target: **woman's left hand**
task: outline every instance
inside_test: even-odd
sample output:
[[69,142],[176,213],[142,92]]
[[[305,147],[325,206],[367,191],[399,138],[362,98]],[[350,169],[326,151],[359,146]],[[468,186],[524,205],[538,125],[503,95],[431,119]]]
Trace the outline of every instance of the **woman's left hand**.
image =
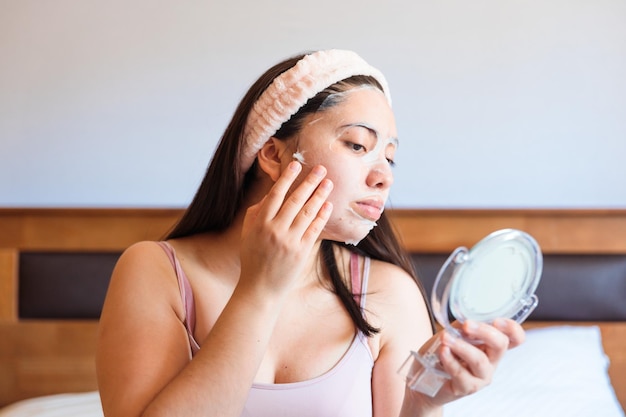
[[[464,338],[458,338],[445,331],[438,332],[425,347],[431,343],[437,338],[441,338],[442,343],[438,352],[441,363],[444,369],[451,377],[442,387],[434,398],[423,397],[421,401],[431,402],[432,405],[441,405],[459,398],[476,392],[490,384],[497,365],[507,350],[523,343],[525,334],[521,325],[510,319],[496,319],[492,325],[473,321],[467,321],[461,325],[455,324]],[[476,341],[475,345],[469,341]]]

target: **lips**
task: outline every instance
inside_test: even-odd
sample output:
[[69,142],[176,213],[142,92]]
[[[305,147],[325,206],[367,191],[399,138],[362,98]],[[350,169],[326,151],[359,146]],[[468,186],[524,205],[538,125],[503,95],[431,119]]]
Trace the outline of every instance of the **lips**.
[[369,199],[363,200],[357,202],[354,209],[357,214],[369,220],[374,221],[378,220],[381,216],[384,209],[384,201],[380,199]]

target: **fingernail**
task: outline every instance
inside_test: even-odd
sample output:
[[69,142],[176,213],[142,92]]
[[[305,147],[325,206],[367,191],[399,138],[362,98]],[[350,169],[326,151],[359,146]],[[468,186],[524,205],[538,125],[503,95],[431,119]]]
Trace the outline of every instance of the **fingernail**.
[[469,320],[465,322],[466,330],[472,331],[478,329],[478,323],[474,322],[476,321]]
[[495,327],[500,330],[503,331],[507,330],[508,326],[508,324],[505,320],[498,318],[499,319],[495,319],[493,323],[494,327]]
[[288,168],[293,171],[296,172],[300,170],[301,169],[301,165],[300,163],[296,161],[293,161],[289,163]]
[[447,346],[452,346],[454,345],[456,341],[454,336],[446,332],[443,335],[443,344]]
[[325,175],[326,171],[324,167],[320,166],[317,166],[313,168],[312,172],[317,176],[321,177]]
[[441,349],[441,354],[444,358],[449,359],[452,357],[451,351],[449,347],[445,346]]
[[321,182],[320,187],[324,188],[322,189],[330,190],[333,188],[333,184],[331,180],[326,179]]

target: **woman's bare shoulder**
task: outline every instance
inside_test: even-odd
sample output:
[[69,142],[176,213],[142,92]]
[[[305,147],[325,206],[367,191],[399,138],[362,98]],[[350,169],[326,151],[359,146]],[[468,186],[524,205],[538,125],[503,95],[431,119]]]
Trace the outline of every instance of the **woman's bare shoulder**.
[[174,268],[163,248],[154,241],[141,241],[133,244],[123,251],[114,268],[109,287],[107,298],[112,298],[119,302],[126,300],[140,307],[142,303],[152,304],[153,300],[160,300],[161,303],[165,302],[175,309],[176,313],[182,316],[182,306],[179,300],[178,285]]
[[381,329],[381,336],[390,336],[399,332],[412,331],[421,334],[420,340],[431,333],[430,322],[430,315],[425,295],[417,281],[406,271],[399,266],[386,262],[372,260],[371,264],[368,291],[368,308],[372,310]]
[[[125,249],[122,253],[120,260],[127,262],[129,261],[136,262],[148,259],[152,260],[156,259],[154,257],[167,259],[164,251],[157,241],[140,241],[135,243],[134,243]],[[164,255],[162,256],[156,256],[158,255]]]
[[379,294],[383,297],[391,297],[396,300],[404,299],[418,302],[424,298],[418,283],[409,273],[399,266],[395,265],[391,263],[378,260],[371,260],[369,284],[368,292],[375,294]]
[[[164,250],[155,242],[146,241],[133,244],[122,253],[114,269],[100,319],[96,361],[98,373],[98,383],[103,405],[109,411],[124,408],[127,415],[130,408],[142,409],[159,389],[175,376],[189,360],[189,343],[183,323],[184,311],[174,270]],[[134,398],[134,403],[120,402],[118,398]]]

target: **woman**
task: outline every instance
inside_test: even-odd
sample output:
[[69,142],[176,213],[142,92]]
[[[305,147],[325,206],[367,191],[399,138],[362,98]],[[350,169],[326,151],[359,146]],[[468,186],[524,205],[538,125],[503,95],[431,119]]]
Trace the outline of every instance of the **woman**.
[[[195,198],[165,242],[139,242],[126,250],[114,270],[101,318],[97,365],[102,404],[106,416],[173,415],[196,416],[440,416],[442,404],[473,392],[488,384],[496,365],[507,348],[522,343],[522,327],[509,320],[497,320],[494,326],[466,321],[462,328],[466,337],[484,341],[479,347],[441,332],[435,335],[424,294],[382,211],[394,178],[391,169],[398,142],[388,87],[383,75],[351,51],[329,50],[298,56],[280,63],[268,70],[246,93],[225,132]],[[439,353],[444,368],[452,377],[433,399],[408,389],[397,371],[412,349],[432,343],[437,339],[443,340]]]

